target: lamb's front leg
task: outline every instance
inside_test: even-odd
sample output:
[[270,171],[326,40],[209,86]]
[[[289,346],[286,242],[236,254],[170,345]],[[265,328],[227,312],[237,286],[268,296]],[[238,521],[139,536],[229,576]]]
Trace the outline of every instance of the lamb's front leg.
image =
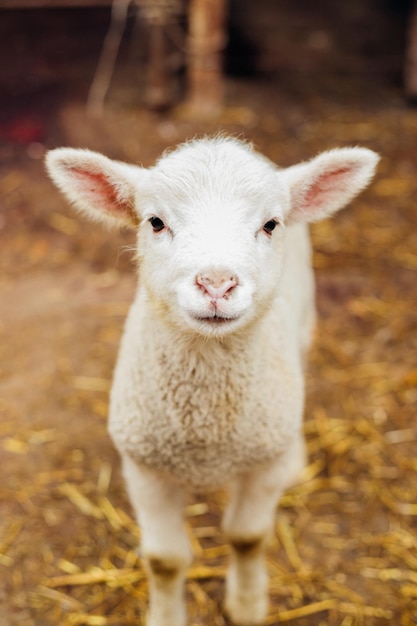
[[184,594],[184,582],[187,568],[193,558],[184,525],[183,510],[184,505],[183,491],[170,480],[136,465],[135,461],[124,455],[123,462],[124,473],[130,498],[138,519],[142,534],[141,551],[149,578],[149,608],[147,626],[185,626],[187,621]]
[[231,488],[230,501],[224,515],[223,528],[231,544],[232,554],[226,584],[225,608],[233,622],[240,626],[260,624],[266,618],[268,610],[268,577],[266,569],[264,553],[269,534],[273,526],[276,506],[285,487],[289,486],[296,476],[304,468],[305,457],[303,440],[300,438],[273,464],[249,472],[234,480]]

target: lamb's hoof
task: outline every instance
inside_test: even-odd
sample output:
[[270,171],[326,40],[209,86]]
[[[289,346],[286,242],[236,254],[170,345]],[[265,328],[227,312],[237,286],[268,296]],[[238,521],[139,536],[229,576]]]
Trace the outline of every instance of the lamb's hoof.
[[260,595],[255,597],[249,594],[246,596],[239,596],[229,594],[231,595],[226,596],[225,605],[225,611],[236,626],[255,626],[263,623],[267,616],[268,612],[268,595]]

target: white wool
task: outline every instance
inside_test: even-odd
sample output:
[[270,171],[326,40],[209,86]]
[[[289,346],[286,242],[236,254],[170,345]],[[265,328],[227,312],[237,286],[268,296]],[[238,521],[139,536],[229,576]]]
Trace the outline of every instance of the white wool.
[[344,206],[370,181],[379,157],[365,148],[344,148],[323,153],[311,161],[280,170],[248,145],[228,137],[189,141],[163,157],[149,170],[116,162],[89,151],[61,149],[48,153],[47,164],[51,177],[77,209],[96,218],[137,227],[138,290],[125,327],[111,394],[109,431],[121,454],[128,491],[142,528],[142,550],[150,581],[149,626],[183,626],[187,623],[182,586],[191,555],[182,521],[184,494],[190,490],[205,490],[224,485],[230,488],[230,500],[222,525],[232,544],[232,558],[226,586],[226,609],[236,624],[259,624],[267,613],[267,580],[263,559],[264,541],[273,522],[274,509],[284,488],[292,482],[305,463],[302,424],[304,397],[304,363],[315,321],[314,281],[307,223],[327,217]]

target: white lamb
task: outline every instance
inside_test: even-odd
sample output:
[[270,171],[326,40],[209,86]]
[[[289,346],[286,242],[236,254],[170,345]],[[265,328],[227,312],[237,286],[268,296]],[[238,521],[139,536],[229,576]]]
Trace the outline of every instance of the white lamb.
[[234,623],[242,625],[262,623],[268,612],[268,583],[263,554],[279,497],[303,467],[305,461],[302,422],[304,395],[303,361],[311,339],[315,316],[314,285],[307,223],[326,218],[346,205],[371,179],[379,157],[365,148],[343,148],[323,153],[311,161],[281,170],[246,144],[231,138],[217,137],[187,142],[163,157],[150,169],[120,163],[86,150],[64,148],[51,151],[46,158],[50,176],[76,208],[95,219],[136,228],[139,287],[126,324],[111,394],[110,432],[122,458],[128,492],[142,530],[142,553],[151,588],[147,626],[184,626],[187,620],[184,598],[184,578],[192,557],[183,519],[184,499],[189,490],[204,490],[226,485],[231,493],[222,527],[231,544],[231,561],[227,579],[225,608]]

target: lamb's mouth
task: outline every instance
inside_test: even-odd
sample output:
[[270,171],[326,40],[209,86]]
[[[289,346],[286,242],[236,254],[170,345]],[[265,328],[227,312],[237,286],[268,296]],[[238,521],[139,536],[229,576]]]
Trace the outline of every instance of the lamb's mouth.
[[225,325],[232,322],[236,321],[238,317],[231,317],[223,316],[215,314],[216,315],[204,316],[195,316],[194,318],[196,321],[212,325]]

